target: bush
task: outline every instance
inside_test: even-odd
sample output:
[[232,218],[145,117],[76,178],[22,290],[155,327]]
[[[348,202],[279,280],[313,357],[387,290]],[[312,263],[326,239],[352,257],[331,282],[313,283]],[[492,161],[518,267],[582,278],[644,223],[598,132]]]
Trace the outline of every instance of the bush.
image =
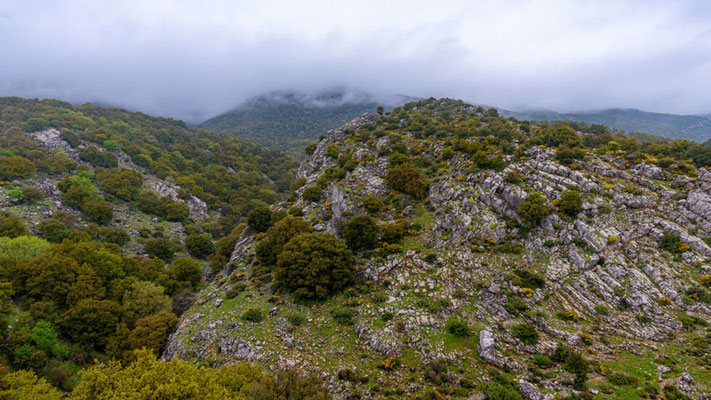
[[294,292],[297,297],[315,299],[323,299],[331,293],[344,287],[350,282],[354,264],[353,256],[344,243],[333,236],[328,234],[304,233],[296,236],[287,243],[278,258],[274,274],[278,286]]
[[253,323],[257,323],[261,322],[264,318],[262,311],[258,309],[250,307],[248,307],[244,313],[242,315],[242,319]]
[[293,326],[301,326],[302,324],[306,322],[306,318],[303,314],[299,313],[294,313],[290,315],[289,314],[288,319],[289,323]]
[[339,370],[337,375],[339,380],[342,380],[350,382],[355,383],[358,381],[358,377],[356,373],[356,372],[349,368],[347,368]]
[[272,213],[269,207],[260,207],[252,210],[248,215],[247,224],[249,228],[257,232],[266,232],[271,225]]
[[538,343],[539,337],[537,330],[533,326],[525,324],[517,324],[512,327],[512,333],[514,337],[518,338],[522,342],[527,345],[534,345]]
[[582,199],[579,193],[580,192],[568,190],[562,193],[560,203],[557,205],[561,213],[569,217],[574,218],[582,211]]
[[600,315],[606,316],[609,315],[609,311],[607,307],[603,305],[596,305],[594,308],[596,312]]
[[446,331],[451,334],[458,337],[467,337],[471,335],[471,331],[468,324],[465,320],[454,318],[449,320],[446,324]]
[[405,219],[400,219],[395,222],[387,224],[382,230],[381,236],[381,240],[386,243],[391,244],[396,244],[402,241],[409,226],[409,222]]
[[301,217],[286,217],[274,224],[267,232],[267,237],[258,243],[255,251],[260,263],[267,265],[272,265],[276,263],[279,255],[282,251],[285,244],[294,237],[299,234],[311,231],[311,225]]
[[189,253],[194,257],[200,259],[205,259],[209,255],[216,251],[215,245],[211,239],[210,234],[193,234],[186,236],[184,243]]
[[516,276],[513,283],[519,286],[524,288],[539,289],[545,287],[545,279],[543,275],[537,273],[533,273],[529,271],[521,269],[517,269],[513,271]]
[[38,225],[38,231],[41,236],[45,239],[51,242],[56,243],[61,243],[64,239],[68,237],[71,232],[70,226],[64,221],[60,219],[56,218],[49,218],[41,221]]
[[374,219],[368,216],[360,215],[352,218],[342,226],[341,234],[350,249],[355,251],[372,249],[376,247],[378,243],[378,236],[379,228]]
[[551,211],[551,209],[546,200],[538,191],[534,193],[530,194],[518,206],[517,211],[524,225],[530,228],[538,227],[542,221]]
[[169,197],[165,197],[161,200],[163,201],[162,209],[162,213],[165,218],[170,221],[179,222],[186,222],[190,215],[189,207],[185,203],[178,201],[173,201]]
[[336,308],[331,311],[331,315],[335,321],[339,324],[344,325],[353,325],[354,309],[346,307],[341,308]]
[[447,371],[447,362],[444,358],[439,358],[433,360],[426,365],[424,371],[424,376],[427,381],[435,385],[440,386],[449,382],[449,377]]
[[326,153],[329,157],[334,158],[334,159],[338,157],[339,148],[338,147],[336,144],[329,144],[326,148]]
[[418,199],[423,199],[427,196],[429,188],[429,182],[420,172],[419,168],[410,162],[406,162],[398,165],[389,165],[385,179],[385,180],[388,185],[399,191],[409,194]]
[[683,244],[680,239],[680,236],[675,234],[669,233],[664,233],[659,243],[659,248],[667,251],[674,254],[677,254],[681,252]]
[[44,193],[39,189],[33,186],[28,185],[21,188],[22,196],[24,201],[31,203],[42,200],[44,197]]
[[131,238],[130,236],[124,229],[112,227],[104,227],[100,229],[99,233],[101,237],[105,242],[112,243],[122,246],[130,242]]
[[370,212],[375,213],[379,212],[383,207],[384,205],[383,201],[379,198],[375,196],[369,195],[368,194],[363,201],[365,209]]
[[123,200],[130,201],[134,200],[139,193],[143,180],[141,174],[132,170],[124,170],[120,171],[112,170],[104,170],[97,173],[97,179],[104,190]]
[[607,378],[609,382],[617,386],[623,386],[636,385],[638,381],[636,377],[619,372],[617,373],[608,374]]
[[111,206],[108,202],[99,200],[87,200],[81,207],[81,211],[90,219],[95,222],[99,224],[106,224],[110,222],[113,218],[113,210]]
[[0,215],[0,237],[5,237],[14,238],[27,235],[27,230],[25,226],[20,219],[12,215]]
[[80,159],[89,163],[96,167],[111,168],[115,168],[119,165],[116,159],[111,153],[102,151],[94,146],[87,146],[87,147],[80,149],[79,152]]
[[193,259],[187,258],[182,258],[174,261],[170,267],[170,270],[174,273],[177,280],[181,282],[190,282],[193,288],[196,288],[202,278],[202,272],[199,263]]
[[313,186],[306,187],[302,194],[303,201],[316,202],[320,201],[323,191],[321,187],[317,185],[311,185]]
[[477,387],[486,395],[489,400],[524,400],[523,396],[512,386],[509,384],[503,384],[497,381],[492,381],[488,382],[484,382]]
[[83,204],[90,200],[94,197],[94,193],[89,189],[85,187],[79,186],[69,186],[65,192],[63,197],[62,202],[68,206],[76,208],[79,208],[83,206]]
[[173,257],[175,252],[179,250],[179,246],[170,240],[165,238],[152,238],[145,241],[144,246],[144,251],[151,257],[157,257],[166,261],[170,261]]
[[9,157],[0,157],[0,178],[7,180],[22,179],[30,177],[35,174],[36,168],[35,164],[31,161],[21,156],[11,156]]
[[314,373],[306,374],[295,368],[277,370],[272,376],[264,376],[249,387],[247,399],[298,399],[321,400],[331,400],[333,397],[328,391],[322,380]]

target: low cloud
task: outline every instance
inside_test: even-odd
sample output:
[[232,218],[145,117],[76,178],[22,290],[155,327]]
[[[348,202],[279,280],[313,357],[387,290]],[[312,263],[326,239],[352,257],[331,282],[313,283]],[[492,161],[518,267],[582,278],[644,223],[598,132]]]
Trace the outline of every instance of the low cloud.
[[307,92],[342,86],[381,95],[403,94],[417,97],[446,96],[509,108],[545,108],[566,111],[612,107],[633,107],[653,111],[681,113],[709,113],[708,93],[711,88],[711,5],[704,1],[578,1],[530,0],[427,2],[423,1],[362,1],[349,5],[328,1],[137,1],[115,2],[72,1],[16,2],[0,0],[0,43],[4,57],[0,63],[0,95],[59,98],[78,103],[90,101],[198,122],[231,108],[247,98],[266,91],[295,89]]

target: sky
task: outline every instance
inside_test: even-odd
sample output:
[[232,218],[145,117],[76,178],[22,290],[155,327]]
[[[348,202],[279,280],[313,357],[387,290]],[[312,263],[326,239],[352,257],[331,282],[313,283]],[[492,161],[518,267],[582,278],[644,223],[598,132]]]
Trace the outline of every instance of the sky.
[[550,109],[558,111],[577,111],[626,106],[650,111],[686,114],[711,113],[711,1],[597,0],[404,1],[398,0],[319,1],[277,0],[188,1],[0,0],[0,96],[57,98],[75,103],[93,102],[198,122],[232,108],[251,96],[273,90],[316,91],[341,86],[382,95],[401,94],[420,97],[450,97],[511,109]]

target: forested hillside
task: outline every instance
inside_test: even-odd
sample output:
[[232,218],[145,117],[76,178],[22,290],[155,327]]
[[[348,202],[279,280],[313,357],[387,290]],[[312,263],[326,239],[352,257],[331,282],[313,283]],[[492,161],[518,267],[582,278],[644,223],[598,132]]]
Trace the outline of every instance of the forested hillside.
[[[199,398],[247,397],[251,382],[260,382],[254,393],[276,390],[274,381],[258,367],[242,366],[227,375],[178,363],[166,364],[155,361],[182,313],[192,301],[204,278],[225,264],[251,210],[275,202],[287,191],[296,171],[296,160],[278,151],[263,148],[236,137],[187,128],[183,122],[86,104],[78,107],[59,101],[0,98],[0,305],[1,360],[0,399],[59,398],[61,393],[74,390],[72,398],[129,398],[142,387],[129,384],[139,372],[155,374],[144,383],[163,387],[164,398],[181,398],[177,393],[191,393]],[[92,368],[96,361],[103,364],[113,359],[124,364],[126,379],[124,383],[112,372],[119,364]],[[104,383],[108,373],[116,379],[112,390]],[[185,387],[163,383],[181,378]],[[198,382],[205,388],[191,387]]]
[[391,107],[405,103],[406,97],[396,97],[385,104],[365,94],[360,94],[353,98],[346,91],[328,91],[312,95],[296,92],[272,92],[249,99],[245,104],[234,110],[207,120],[199,126],[210,131],[232,134],[269,148],[278,149],[300,159],[305,157],[303,150],[306,145],[315,140],[321,135],[365,113],[374,113],[379,106]]
[[569,120],[583,122],[590,124],[599,124],[629,133],[640,132],[662,136],[667,138],[692,140],[701,143],[711,139],[711,120],[708,116],[698,115],[683,115],[647,112],[634,109],[623,109],[618,108],[596,111],[568,113],[561,113],[542,111],[519,112],[502,110],[502,114],[520,119],[551,121],[562,120]]

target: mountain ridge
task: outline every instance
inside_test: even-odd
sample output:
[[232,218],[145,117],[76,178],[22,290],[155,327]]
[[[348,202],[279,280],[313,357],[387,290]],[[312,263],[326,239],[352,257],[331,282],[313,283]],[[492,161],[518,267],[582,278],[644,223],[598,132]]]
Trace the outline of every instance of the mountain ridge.
[[[687,148],[656,142],[644,142],[584,124],[574,130],[562,122],[538,127],[502,118],[494,111],[447,99],[430,99],[397,107],[390,114],[362,116],[327,134],[307,150],[309,157],[301,164],[292,196],[264,211],[264,221],[283,218],[272,226],[252,225],[238,239],[229,262],[198,296],[192,308],[184,314],[163,355],[163,359],[202,360],[218,365],[244,359],[275,367],[285,364],[316,371],[326,380],[329,390],[343,398],[435,398],[442,396],[469,398],[473,386],[491,398],[532,399],[634,395],[644,399],[655,393],[680,393],[701,400],[709,386],[706,324],[711,314],[711,297],[705,287],[711,254],[711,159],[705,157],[711,150],[687,141]],[[284,282],[280,276],[297,254],[295,242],[341,237],[354,252],[353,279],[346,288],[339,286],[318,302],[302,302],[291,289],[300,279]],[[291,240],[282,248],[277,245],[287,231]],[[695,167],[681,160],[692,157]]]
[[706,115],[681,115],[677,114],[648,112],[632,108],[611,108],[594,111],[586,111],[561,113],[550,110],[538,111],[515,111],[500,109],[502,115],[514,117],[518,119],[535,121],[542,120],[550,121],[561,120],[569,120],[599,124],[629,132],[638,132],[658,135],[673,139],[689,139],[698,142],[705,142],[711,138],[711,119]]

